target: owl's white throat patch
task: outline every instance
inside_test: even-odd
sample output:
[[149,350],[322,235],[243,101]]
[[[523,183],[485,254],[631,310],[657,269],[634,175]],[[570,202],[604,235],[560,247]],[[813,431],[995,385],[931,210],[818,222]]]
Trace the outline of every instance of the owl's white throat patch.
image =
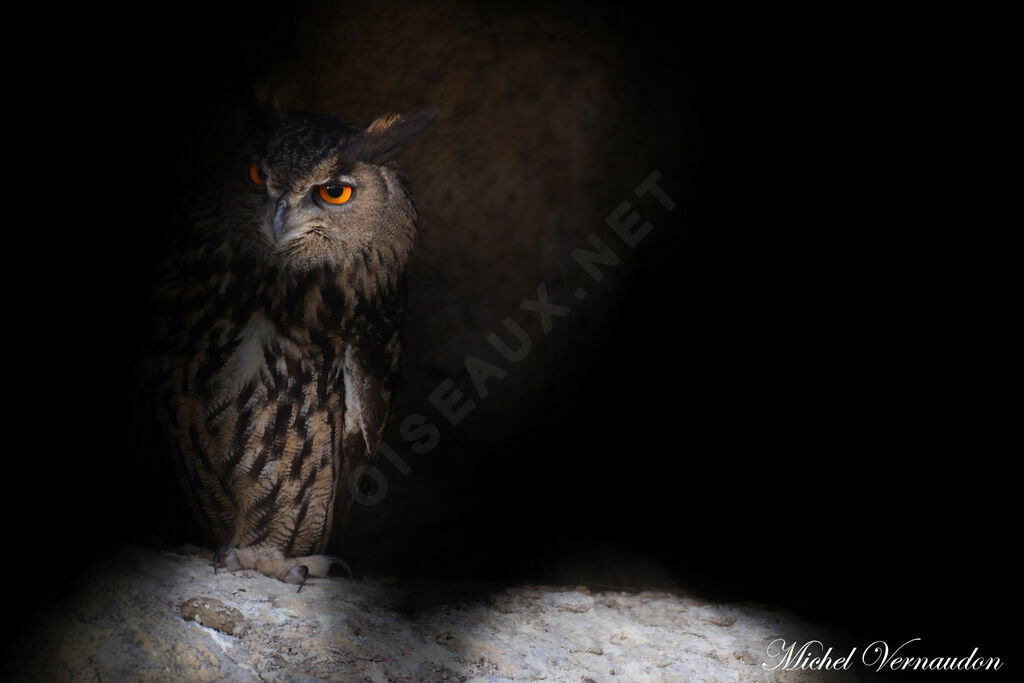
[[277,335],[275,326],[261,313],[253,313],[239,335],[240,341],[235,353],[233,368],[233,383],[237,386],[241,386],[247,383],[257,375],[264,362],[264,350]]

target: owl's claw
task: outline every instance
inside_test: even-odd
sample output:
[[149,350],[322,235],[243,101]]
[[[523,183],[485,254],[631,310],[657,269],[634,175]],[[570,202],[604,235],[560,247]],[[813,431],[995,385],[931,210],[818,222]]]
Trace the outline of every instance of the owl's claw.
[[329,562],[333,564],[337,565],[341,567],[347,572],[349,580],[354,580],[352,571],[348,565],[342,559],[335,556],[326,556]]
[[297,592],[300,592],[306,581],[309,575],[309,568],[305,565],[295,565],[286,573],[282,580],[287,583],[299,583]]
[[232,547],[225,545],[218,548],[213,557],[213,564],[214,572],[216,575],[221,558],[230,555],[233,551]]

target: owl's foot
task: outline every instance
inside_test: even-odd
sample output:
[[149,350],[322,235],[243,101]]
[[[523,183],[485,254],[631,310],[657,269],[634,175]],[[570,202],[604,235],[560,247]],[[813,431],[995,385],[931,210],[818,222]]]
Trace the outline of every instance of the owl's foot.
[[215,574],[219,566],[228,569],[253,569],[265,575],[290,584],[298,584],[300,592],[309,577],[327,577],[333,564],[345,570],[350,581],[353,577],[351,570],[343,560],[333,556],[321,555],[287,558],[281,551],[271,548],[252,547],[236,548],[228,546],[222,546],[216,551],[213,560]]

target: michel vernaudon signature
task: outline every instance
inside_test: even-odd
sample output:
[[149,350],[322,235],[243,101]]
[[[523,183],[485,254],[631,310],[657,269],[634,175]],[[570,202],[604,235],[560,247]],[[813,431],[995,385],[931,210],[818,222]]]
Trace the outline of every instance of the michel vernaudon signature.
[[945,670],[978,671],[987,670],[998,671],[1004,664],[998,657],[979,657],[976,646],[968,656],[926,656],[910,654],[911,644],[918,642],[922,638],[913,638],[892,649],[885,641],[878,640],[860,650],[853,646],[848,653],[835,655],[832,647],[827,648],[821,641],[811,640],[800,645],[796,642],[787,643],[786,639],[778,638],[769,643],[767,650],[768,659],[777,660],[773,663],[763,662],[761,667],[769,671],[793,671],[797,670],[816,671],[830,671],[848,670],[855,665],[871,668],[878,672],[885,670]]

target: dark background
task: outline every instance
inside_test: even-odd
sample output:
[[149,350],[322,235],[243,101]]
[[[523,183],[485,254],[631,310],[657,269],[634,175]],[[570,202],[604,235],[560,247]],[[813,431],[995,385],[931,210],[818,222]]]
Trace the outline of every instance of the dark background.
[[[439,448],[420,456],[393,440],[413,469],[406,477],[382,464],[392,489],[385,504],[359,512],[341,551],[359,574],[518,579],[615,586],[673,585],[714,598],[776,603],[872,640],[923,637],[928,654],[1013,656],[1000,622],[1018,593],[1011,583],[1011,479],[1009,327],[1007,251],[992,200],[1003,187],[991,166],[1002,88],[992,70],[1006,52],[998,36],[967,48],[974,25],[955,17],[666,14],[647,4],[562,6],[444,4],[436,11],[410,2],[341,8],[306,2],[275,9],[257,4],[231,10],[170,13],[114,40],[89,41],[78,51],[80,80],[57,97],[61,107],[89,114],[95,126],[63,134],[78,146],[61,171],[88,159],[88,186],[115,198],[78,202],[99,225],[63,237],[56,257],[70,284],[38,305],[64,311],[53,329],[29,338],[56,371],[40,382],[38,442],[46,444],[25,472],[46,482],[44,497],[19,510],[14,545],[46,551],[32,584],[65,587],[114,541],[158,538],[169,502],[139,440],[130,375],[145,267],[164,247],[158,224],[187,178],[218,151],[236,90],[256,79],[276,87],[288,106],[314,104],[365,126],[395,92],[412,93],[394,106],[439,105],[442,120],[405,157],[421,210],[421,237],[411,274],[407,378],[396,414],[422,413],[443,431]],[[446,376],[471,393],[461,362],[470,353],[497,363],[483,341],[508,315],[528,329],[537,347],[459,427],[447,426],[425,397]],[[569,256],[594,231],[624,258],[582,303],[570,297],[582,281]],[[628,251],[602,221],[627,199],[656,227],[637,249]],[[574,307],[545,338],[534,315],[517,308],[544,281],[554,301]],[[417,42],[403,52],[377,35],[417,36],[428,46],[436,33],[438,77],[417,73]],[[332,32],[351,43],[339,77],[309,71]],[[671,213],[631,192],[656,167],[677,207]],[[576,109],[565,100],[587,96],[590,62],[606,88]],[[585,131],[578,137],[529,137],[547,128]],[[359,20],[367,40],[337,27]],[[57,522],[46,518],[48,500],[59,500]],[[524,57],[535,72],[516,76]],[[407,62],[412,75],[386,69]]]

